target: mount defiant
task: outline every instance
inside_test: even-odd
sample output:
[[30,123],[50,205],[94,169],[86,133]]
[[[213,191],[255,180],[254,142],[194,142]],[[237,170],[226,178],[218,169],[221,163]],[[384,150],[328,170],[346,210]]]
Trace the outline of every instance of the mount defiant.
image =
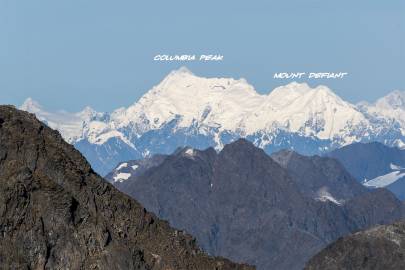
[[306,84],[293,83],[276,88],[267,95],[260,94],[243,79],[198,77],[185,68],[181,68],[173,71],[132,105],[127,108],[120,108],[110,113],[99,113],[88,107],[79,113],[57,112],[47,112],[35,101],[29,97],[20,108],[33,113],[42,121],[52,128],[57,129],[66,141],[72,144],[85,155],[96,171],[103,175],[112,170],[119,162],[149,156],[156,153],[165,154],[172,153],[177,147],[190,146],[201,150],[211,146],[219,151],[226,144],[243,137],[269,153],[282,149],[288,148],[304,154],[320,154],[356,142],[378,141],[390,146],[405,147],[405,93],[396,90],[373,104],[363,102],[355,105],[343,100],[326,86],[310,87]]

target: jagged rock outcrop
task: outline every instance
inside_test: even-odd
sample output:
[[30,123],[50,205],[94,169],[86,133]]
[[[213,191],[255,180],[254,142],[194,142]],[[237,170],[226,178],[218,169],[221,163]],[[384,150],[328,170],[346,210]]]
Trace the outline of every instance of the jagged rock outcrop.
[[190,235],[170,227],[168,223],[157,218],[136,201],[121,193],[95,173],[80,153],[71,145],[65,142],[57,131],[52,130],[40,122],[31,114],[17,110],[11,106],[0,106],[0,269],[166,269],[202,269],[253,269],[249,266],[235,264],[225,259],[209,257],[196,246],[195,241]]
[[405,222],[399,222],[391,225],[379,226],[364,231],[358,232],[346,237],[341,238],[323,250],[311,259],[305,268],[307,270],[347,270],[351,269],[362,270],[380,269],[389,270],[394,270],[405,269]]

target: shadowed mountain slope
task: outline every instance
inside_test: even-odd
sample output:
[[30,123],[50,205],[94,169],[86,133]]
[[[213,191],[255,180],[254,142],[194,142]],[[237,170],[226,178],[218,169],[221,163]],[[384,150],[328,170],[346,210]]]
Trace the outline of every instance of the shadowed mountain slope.
[[121,193],[95,173],[80,153],[62,139],[59,133],[45,126],[32,115],[9,106],[0,106],[0,268],[5,269],[182,269],[252,269],[248,266],[235,264],[225,259],[209,257],[197,247],[193,238],[185,233],[171,228],[167,222],[160,220],[146,210],[136,201]]
[[[302,269],[306,261],[329,243],[341,236],[377,224],[391,223],[403,216],[403,205],[391,192],[381,189],[370,191],[351,177],[337,161],[329,158],[296,156],[293,160],[282,155],[290,153],[278,153],[278,162],[244,138],[227,145],[218,153],[212,148],[201,151],[187,147],[176,151],[140,174],[136,174],[130,170],[126,170],[125,181],[112,181],[116,187],[140,201],[147,209],[168,220],[175,226],[184,229],[194,235],[201,246],[211,254],[221,256],[255,265],[260,269]],[[117,176],[128,168],[121,164],[110,175]],[[290,166],[282,167],[279,162],[288,159]]]
[[395,194],[400,200],[405,200],[405,150],[394,147],[390,147],[378,142],[371,143],[357,143],[345,146],[329,153],[327,155],[339,160],[349,172],[352,175],[365,186],[372,188],[385,187]]

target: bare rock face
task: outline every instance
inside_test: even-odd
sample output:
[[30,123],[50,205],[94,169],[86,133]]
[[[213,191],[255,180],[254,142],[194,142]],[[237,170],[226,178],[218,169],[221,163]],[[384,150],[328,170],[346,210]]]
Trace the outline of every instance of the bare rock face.
[[338,240],[323,250],[309,261],[305,269],[308,270],[331,270],[354,269],[360,270],[377,269],[394,270],[405,269],[405,222],[399,222],[391,225],[383,225],[372,228],[368,230],[356,233]]
[[193,238],[185,233],[171,228],[167,222],[159,220],[152,214],[146,211],[138,202],[123,194],[96,174],[80,153],[62,139],[59,133],[47,127],[30,114],[17,110],[11,106],[0,106],[0,269],[7,269],[177,269],[253,269],[249,266],[235,264],[225,259],[209,257],[197,247]]
[[338,160],[332,158],[316,156],[303,156],[291,150],[282,150],[272,154],[271,157],[281,166],[287,170],[292,178],[299,186],[301,191],[308,196],[315,198],[319,198],[326,194],[338,201],[343,202],[354,198],[366,192],[366,189],[351,176],[340,163]]
[[283,151],[275,154],[271,157],[248,141],[241,139],[225,146],[218,154],[212,147],[202,151],[189,148],[180,149],[160,162],[139,174],[129,169],[129,165],[139,161],[128,162],[127,167],[115,170],[110,176],[110,182],[121,172],[131,176],[122,181],[115,181],[114,185],[122,191],[136,198],[148,209],[175,226],[186,230],[196,237],[199,243],[208,253],[256,265],[258,269],[301,270],[309,259],[327,245],[343,235],[379,224],[389,224],[403,217],[403,204],[390,192],[382,189],[368,190],[347,173],[341,164],[334,159],[319,157],[305,157],[294,153]]

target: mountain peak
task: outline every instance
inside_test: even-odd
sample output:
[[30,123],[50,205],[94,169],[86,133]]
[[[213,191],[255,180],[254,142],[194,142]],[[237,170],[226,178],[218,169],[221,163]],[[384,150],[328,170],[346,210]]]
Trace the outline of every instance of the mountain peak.
[[291,82],[284,86],[287,88],[294,89],[310,89],[310,86],[305,82],[300,83],[296,81],[292,81],[294,82]]
[[315,87],[314,90],[320,93],[322,93],[330,95],[337,96],[336,93],[335,93],[328,87],[324,85],[319,85]]
[[168,76],[187,76],[189,75],[194,76],[194,75],[191,71],[190,69],[185,66],[181,66],[179,69],[173,70],[170,72]]
[[298,95],[302,95],[311,91],[311,87],[306,83],[299,83],[294,81],[286,85],[281,86],[277,87],[271,91],[268,95],[269,96],[273,98],[276,98],[284,96]]
[[405,109],[405,91],[402,91],[396,90],[377,100],[375,104],[377,108],[388,109]]
[[193,75],[194,75],[191,71],[190,69],[185,66],[181,66],[180,68],[172,72],[179,73]]
[[96,111],[92,108],[90,106],[86,106],[83,110],[77,113],[78,116],[85,119],[89,119],[97,114],[97,111]]
[[287,96],[293,96],[295,97],[304,95],[309,94],[319,94],[333,96],[340,99],[330,88],[324,85],[319,85],[313,88],[306,83],[299,83],[294,81],[286,85],[280,86],[276,88],[268,94],[273,98]]
[[42,106],[36,101],[30,97],[28,97],[20,107],[21,110],[27,111],[33,113],[37,113],[41,111],[42,111]]
[[225,145],[227,146],[238,147],[243,147],[256,148],[253,143],[244,138],[238,138],[238,139],[234,141],[229,144]]
[[253,153],[260,153],[264,156],[267,156],[262,149],[257,147],[251,142],[246,139],[242,138],[239,138],[233,142],[226,145],[224,147],[221,151],[220,154],[221,155],[240,156],[238,157],[244,158]]
[[[200,77],[195,76],[187,67],[183,66],[178,69],[174,70],[173,70],[156,86],[152,88],[152,91],[156,93],[157,92],[161,92],[172,91],[172,90],[180,87],[184,87],[184,83],[186,85],[190,85],[194,81]],[[148,94],[147,92],[146,95]]]

